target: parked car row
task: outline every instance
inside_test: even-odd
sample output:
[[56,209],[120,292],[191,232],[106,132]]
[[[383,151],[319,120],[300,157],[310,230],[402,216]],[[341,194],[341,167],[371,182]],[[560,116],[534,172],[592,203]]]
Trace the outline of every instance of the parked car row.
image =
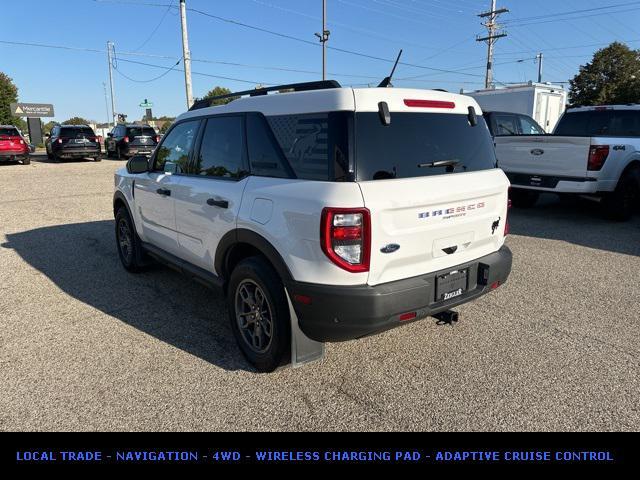
[[[91,128],[86,125],[58,125],[53,128],[50,134],[47,134],[45,144],[48,158],[55,160],[74,158],[92,158],[96,161],[100,160],[102,151],[99,139]],[[107,158],[125,159],[137,154],[143,154],[150,155],[157,144],[160,138],[152,127],[147,125],[127,124],[119,124],[109,133],[104,141],[104,150]]]

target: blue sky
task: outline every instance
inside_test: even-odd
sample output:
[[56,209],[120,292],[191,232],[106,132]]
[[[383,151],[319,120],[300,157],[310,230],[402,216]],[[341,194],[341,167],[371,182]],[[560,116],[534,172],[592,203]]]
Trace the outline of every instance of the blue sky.
[[[107,121],[103,82],[108,83],[106,41],[114,41],[118,60],[114,76],[117,111],[128,114],[129,120],[141,118],[144,110],[137,105],[145,98],[154,103],[154,115],[176,115],[185,110],[184,73],[172,70],[158,80],[141,84],[162,74],[182,56],[178,0],[67,0],[55,3],[45,0],[4,1],[0,33],[0,70],[12,77],[20,90],[20,102],[54,103],[57,121],[76,115],[101,122]],[[404,49],[402,61],[428,68],[400,65],[396,72],[395,86],[425,88],[474,89],[483,87],[486,45],[475,41],[476,35],[486,33],[476,14],[488,9],[490,0],[327,0],[330,46],[393,61],[400,47]],[[496,44],[495,79],[503,83],[535,80],[537,68],[534,59],[538,51],[545,53],[543,81],[568,81],[596,50],[615,40],[625,41],[635,48],[640,48],[640,1],[620,0],[537,0],[502,0],[497,5],[511,10],[501,18],[509,35]],[[275,84],[320,79],[321,53],[319,46],[258,31],[189,10],[188,21],[195,97],[201,96],[217,84],[236,90],[252,88],[257,84]],[[315,43],[314,33],[321,30],[321,0],[187,0],[188,8]],[[329,49],[328,74],[344,85],[375,84],[390,72],[391,63]],[[1,41],[47,44],[75,48],[70,50],[6,44]],[[427,68],[456,71],[449,74]]]

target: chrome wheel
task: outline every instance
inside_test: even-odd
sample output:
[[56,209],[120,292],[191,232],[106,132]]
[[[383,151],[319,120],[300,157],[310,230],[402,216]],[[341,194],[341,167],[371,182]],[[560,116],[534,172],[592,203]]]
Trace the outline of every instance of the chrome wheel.
[[260,286],[252,280],[246,279],[239,283],[235,294],[235,302],[236,320],[242,337],[245,343],[256,353],[262,353],[268,350],[272,342],[273,330],[273,319],[271,306],[264,292]]
[[133,251],[132,239],[131,232],[129,225],[126,219],[122,218],[118,225],[118,240],[119,246],[123,259],[128,263],[130,262]]

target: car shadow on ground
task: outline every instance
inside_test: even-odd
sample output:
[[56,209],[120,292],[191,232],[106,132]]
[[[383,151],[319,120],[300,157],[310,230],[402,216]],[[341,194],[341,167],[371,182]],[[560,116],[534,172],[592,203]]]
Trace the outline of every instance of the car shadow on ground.
[[559,240],[586,247],[630,255],[640,256],[640,212],[627,222],[620,222],[609,220],[605,216],[601,205],[591,200],[575,197],[562,198],[552,194],[543,194],[538,202],[534,207],[524,209],[512,208],[509,213],[510,232],[515,235],[519,235],[546,239]]
[[224,369],[254,371],[242,356],[235,342],[229,323],[225,300],[222,294],[208,288],[168,268],[157,265],[140,274],[130,274],[121,266],[115,245],[113,220],[44,227],[23,232],[7,234],[7,241],[0,247],[12,249],[30,265],[42,273],[68,295],[168,344],[187,352]]

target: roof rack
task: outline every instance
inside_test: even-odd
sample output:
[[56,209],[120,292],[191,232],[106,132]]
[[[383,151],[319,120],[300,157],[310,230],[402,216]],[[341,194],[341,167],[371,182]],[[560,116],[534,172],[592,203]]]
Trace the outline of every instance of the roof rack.
[[270,92],[283,90],[296,92],[338,88],[342,87],[336,80],[319,81],[299,83],[257,88],[249,90],[211,97],[196,100],[189,110],[195,110],[210,107],[212,101],[231,98],[234,99],[244,96],[257,96],[266,95]]

